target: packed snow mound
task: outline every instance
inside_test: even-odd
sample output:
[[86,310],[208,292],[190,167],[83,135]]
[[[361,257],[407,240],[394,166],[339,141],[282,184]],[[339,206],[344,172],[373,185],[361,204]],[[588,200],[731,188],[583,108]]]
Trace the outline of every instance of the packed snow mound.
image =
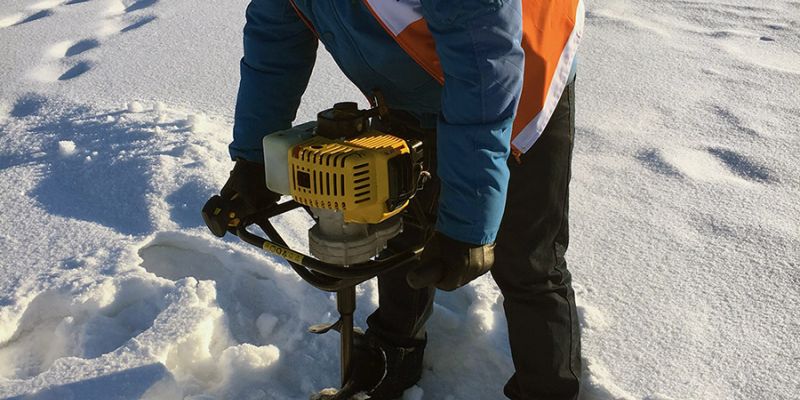
[[[0,399],[307,399],[310,393],[338,383],[338,336],[305,334],[307,326],[336,318],[335,298],[302,282],[283,261],[231,238],[216,239],[203,228],[199,208],[226,181],[231,165],[228,155],[245,0],[225,3],[176,0],[5,0],[0,15],[0,268]],[[637,0],[592,0],[587,3],[587,30],[580,56],[576,137],[572,188],[570,267],[573,272],[583,339],[584,383],[580,400],[795,399],[800,385],[800,333],[798,279],[800,252],[800,141],[796,135],[800,119],[800,3],[788,0],[755,5],[744,0],[653,2]],[[489,275],[454,293],[438,293],[421,382],[406,393],[404,399],[496,399],[513,370],[500,292]],[[322,48],[296,123],[304,122],[335,102],[361,99]],[[274,221],[293,246],[305,249],[309,218],[294,212]],[[375,281],[358,287],[357,324],[361,325],[378,303]]]

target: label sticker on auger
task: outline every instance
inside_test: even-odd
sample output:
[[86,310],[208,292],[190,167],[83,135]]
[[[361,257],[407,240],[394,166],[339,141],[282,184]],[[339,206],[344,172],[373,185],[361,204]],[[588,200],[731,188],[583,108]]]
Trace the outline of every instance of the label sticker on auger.
[[302,254],[293,251],[276,245],[268,242],[265,242],[262,247],[265,250],[273,253],[290,261],[294,262],[298,264],[302,264],[304,257]]

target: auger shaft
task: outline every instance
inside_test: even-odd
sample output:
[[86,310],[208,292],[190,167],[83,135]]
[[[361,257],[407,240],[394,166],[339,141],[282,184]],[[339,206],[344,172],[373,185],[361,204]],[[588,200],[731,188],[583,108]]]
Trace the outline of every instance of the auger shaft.
[[349,381],[352,370],[351,366],[354,336],[354,323],[353,316],[356,306],[356,286],[351,286],[337,291],[337,307],[341,320],[340,334],[341,344],[341,381],[343,386]]

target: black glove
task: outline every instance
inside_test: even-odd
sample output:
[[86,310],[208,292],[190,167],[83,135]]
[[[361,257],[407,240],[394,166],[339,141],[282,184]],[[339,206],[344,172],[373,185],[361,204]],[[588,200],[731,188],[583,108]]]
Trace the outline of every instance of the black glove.
[[203,208],[202,215],[207,227],[217,236],[222,237],[231,228],[237,227],[243,218],[268,209],[277,203],[281,195],[273,192],[266,187],[264,164],[237,159],[229,178],[221,190],[220,195],[210,198]]
[[421,258],[420,265],[408,273],[407,280],[412,288],[418,289],[433,285],[442,290],[451,291],[465,285],[471,281],[489,271],[494,264],[494,243],[482,245],[475,245],[455,240],[443,234],[436,232],[424,249]]

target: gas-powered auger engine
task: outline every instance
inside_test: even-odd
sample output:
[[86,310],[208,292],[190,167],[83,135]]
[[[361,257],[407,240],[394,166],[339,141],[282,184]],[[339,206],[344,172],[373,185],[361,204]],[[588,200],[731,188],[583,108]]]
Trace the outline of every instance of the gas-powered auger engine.
[[388,240],[400,233],[402,226],[400,213],[405,209],[416,192],[423,172],[422,142],[415,140],[406,140],[371,128],[364,111],[358,111],[356,103],[340,103],[319,114],[317,123],[308,123],[266,136],[263,141],[265,152],[266,184],[269,189],[280,194],[291,195],[294,200],[310,209],[317,222],[309,232],[309,249],[312,255],[324,262],[341,265],[351,265],[368,261],[384,249]]
[[[341,318],[336,322],[316,325],[310,328],[311,333],[324,333],[334,329],[341,333],[342,388],[338,393],[315,397],[319,399],[346,399],[355,394],[350,378],[353,337],[353,315],[355,308],[355,285],[416,260],[433,230],[422,207],[414,196],[430,175],[425,169],[424,144],[421,139],[403,138],[373,127],[387,116],[388,111],[377,94],[374,109],[360,111],[355,103],[340,103],[318,114],[317,120],[266,136],[263,140],[266,186],[273,192],[291,196],[293,200],[275,205],[255,215],[238,215],[235,200],[214,196],[203,207],[203,217],[208,227],[219,237],[230,231],[246,242],[284,258],[302,278],[317,288],[337,293],[337,307]],[[301,207],[311,214],[315,221],[309,232],[309,256],[290,248],[270,222],[270,218]],[[387,243],[403,231],[404,226],[413,227],[418,237],[404,241],[406,248],[387,248]],[[266,234],[268,238],[257,236],[246,229],[251,225],[258,225]]]

